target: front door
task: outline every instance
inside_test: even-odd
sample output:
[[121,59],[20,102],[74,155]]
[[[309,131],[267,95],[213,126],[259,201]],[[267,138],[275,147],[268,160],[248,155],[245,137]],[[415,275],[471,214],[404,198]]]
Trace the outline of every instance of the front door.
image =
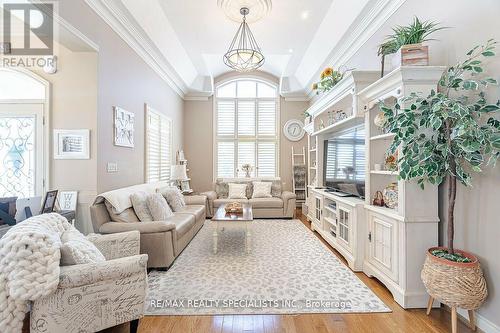
[[43,113],[44,105],[39,103],[26,103],[0,103],[0,197],[9,197],[16,196],[20,198],[25,198],[42,195],[44,186],[44,156]]

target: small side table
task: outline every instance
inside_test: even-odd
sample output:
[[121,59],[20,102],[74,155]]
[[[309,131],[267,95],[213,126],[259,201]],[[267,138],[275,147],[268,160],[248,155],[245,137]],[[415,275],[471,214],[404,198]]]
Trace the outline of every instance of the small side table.
[[74,226],[76,215],[76,211],[74,210],[59,210],[61,211],[57,211],[57,213],[64,217]]

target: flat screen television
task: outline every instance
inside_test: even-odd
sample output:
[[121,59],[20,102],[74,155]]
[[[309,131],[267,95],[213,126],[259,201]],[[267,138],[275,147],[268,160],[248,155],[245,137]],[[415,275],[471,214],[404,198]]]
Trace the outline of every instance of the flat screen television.
[[324,141],[324,159],[323,182],[328,190],[342,194],[364,198],[365,194],[365,133],[364,126],[361,125],[334,135]]

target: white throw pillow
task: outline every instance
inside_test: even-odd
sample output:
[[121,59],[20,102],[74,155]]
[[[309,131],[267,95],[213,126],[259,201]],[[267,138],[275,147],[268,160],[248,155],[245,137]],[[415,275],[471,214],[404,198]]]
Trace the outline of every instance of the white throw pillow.
[[147,200],[147,204],[150,211],[155,222],[156,221],[164,221],[173,215],[172,210],[163,196],[159,193],[148,194]]
[[73,227],[62,234],[61,239],[62,244],[60,249],[61,255],[61,266],[104,262],[106,259],[96,246],[77,230]]
[[228,198],[231,199],[247,199],[246,194],[246,192],[247,184],[246,184],[229,183],[229,189]]
[[168,204],[174,212],[180,211],[186,205],[184,199],[184,197],[181,192],[177,187],[171,186],[170,187],[166,187],[158,189],[157,192],[162,194],[168,203]]
[[153,221],[153,217],[148,207],[147,202],[148,193],[143,191],[138,191],[140,192],[133,193],[130,197],[132,204],[134,210],[140,221],[146,222],[151,221]]
[[253,193],[252,198],[270,198],[272,197],[271,192],[272,183],[270,182],[253,182]]

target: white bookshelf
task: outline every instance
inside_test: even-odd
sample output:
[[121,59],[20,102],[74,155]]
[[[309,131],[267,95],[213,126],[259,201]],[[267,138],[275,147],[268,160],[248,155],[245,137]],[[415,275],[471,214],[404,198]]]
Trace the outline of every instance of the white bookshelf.
[[[364,206],[366,213],[367,239],[363,270],[367,275],[376,277],[390,290],[395,300],[404,308],[418,308],[426,306],[428,297],[420,277],[420,272],[427,249],[438,244],[438,186],[427,186],[424,191],[414,182],[399,180],[397,171],[375,170],[375,164],[384,165],[385,155],[394,138],[394,133],[385,133],[374,124],[375,117],[380,111],[379,106],[380,100],[392,107],[397,100],[414,92],[426,94],[437,87],[437,83],[445,68],[430,66],[405,66],[395,70],[359,92],[359,102],[365,113],[366,149],[366,197]],[[396,183],[398,191],[398,208],[379,207],[372,204],[376,192],[381,191],[391,183]],[[399,149],[399,158],[403,152]]]

